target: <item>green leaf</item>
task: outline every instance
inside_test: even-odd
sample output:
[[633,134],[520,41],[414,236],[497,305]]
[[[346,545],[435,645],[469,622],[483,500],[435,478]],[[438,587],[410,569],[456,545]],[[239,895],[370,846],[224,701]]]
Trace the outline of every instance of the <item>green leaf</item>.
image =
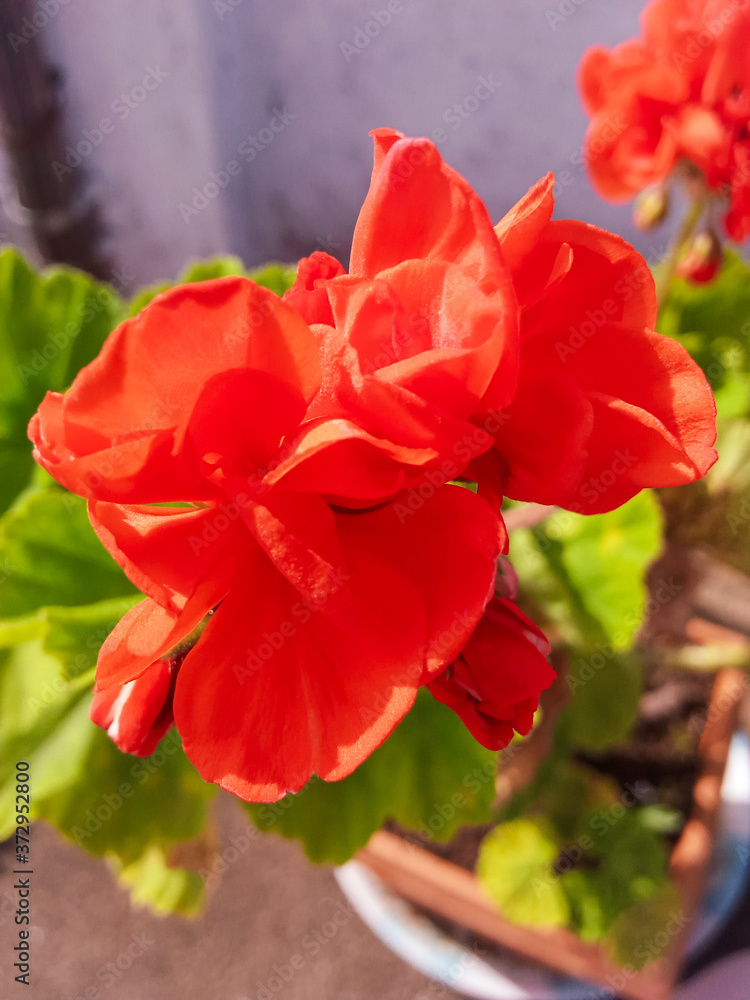
[[139,314],[156,296],[174,286],[175,282],[169,282],[165,281],[152,284],[138,291],[129,302],[128,307],[128,317],[133,317]]
[[108,334],[122,318],[124,306],[112,290],[83,273],[64,267],[52,268],[41,274],[36,273],[15,249],[0,250],[0,513],[7,509],[31,476],[33,465],[26,429],[29,421],[47,390],[62,391],[69,386],[78,370],[96,356]]
[[207,820],[207,807],[217,788],[203,782],[184,754],[176,730],[171,730],[149,758],[137,758],[121,753],[107,735],[89,720],[90,684],[63,682],[58,661],[44,652],[39,639],[0,652],[0,838],[9,835],[15,823],[15,762],[28,760],[31,790],[31,819],[43,818],[54,824],[61,833],[92,854],[118,860],[145,899],[154,897],[154,905],[165,905],[171,894],[183,907],[194,894],[194,878],[168,878],[162,873],[154,883],[154,862],[148,855],[156,849],[163,852],[177,843],[199,836]]
[[349,859],[389,817],[438,841],[448,840],[461,824],[487,822],[495,792],[496,755],[477,743],[452,711],[436,701],[430,694],[422,690],[414,707],[391,736],[353,774],[339,782],[327,783],[315,778],[299,794],[287,796],[276,804],[246,806],[260,831],[274,830],[286,837],[299,839],[313,862],[339,864]]
[[104,640],[123,616],[139,600],[139,594],[130,597],[116,598],[91,604],[72,607],[50,607],[44,612],[47,626],[44,636],[44,650],[57,657],[63,665],[63,675],[66,680],[71,680],[93,669],[96,665],[98,651]]
[[534,815],[546,817],[563,843],[573,843],[583,834],[590,834],[590,817],[605,810],[618,800],[618,787],[612,779],[603,776],[589,767],[576,763],[567,755],[559,755],[542,783],[538,787],[531,805]]
[[201,912],[205,885],[199,874],[184,868],[169,867],[164,850],[152,846],[136,861],[122,866],[116,858],[113,865],[120,881],[130,889],[132,902],[137,905],[145,905],[157,914],[166,915],[178,913],[184,916],[192,916]]
[[138,593],[99,541],[89,523],[84,500],[56,487],[24,495],[0,523],[0,563],[6,570],[0,577],[0,618],[10,618],[29,614],[40,608],[54,605],[71,606],[88,604],[112,598],[133,596]]
[[175,282],[165,281],[156,283],[139,290],[131,300],[128,307],[128,315],[132,317],[138,314],[144,308],[160,293],[181,284],[210,280],[235,274],[245,274],[244,265],[238,257],[230,255],[223,255],[203,261],[195,261],[188,263]]
[[568,682],[572,698],[559,717],[558,728],[567,744],[598,752],[624,739],[637,719],[639,703],[643,688],[643,669],[639,658],[634,655],[612,654],[611,649],[602,644],[598,649],[571,651]]
[[634,633],[641,623],[646,599],[645,572],[661,548],[662,524],[658,505],[650,491],[644,491],[623,506],[606,514],[587,516],[561,510],[536,529],[515,532],[511,537],[510,556],[525,592],[529,593],[548,620],[556,625],[566,640],[577,645],[607,643],[617,650],[629,648]]
[[682,910],[679,893],[672,884],[663,884],[649,898],[636,901],[620,913],[604,939],[604,943],[615,962],[640,969],[663,954],[670,940],[685,926],[686,920]]
[[696,286],[679,279],[674,281],[667,301],[660,312],[657,329],[682,343],[702,368],[715,393],[719,415],[727,417],[747,415],[750,411],[750,330],[747,320],[750,315],[750,268],[739,255],[726,250],[724,265],[718,278],[709,284]]
[[478,877],[505,917],[519,924],[529,924],[544,927],[566,926],[570,916],[569,905],[559,879],[553,872],[560,847],[557,837],[541,822],[527,818],[519,818],[496,827],[483,841],[477,865]]
[[[44,771],[34,774],[34,795],[44,794],[45,786],[56,783],[67,762],[65,755],[65,734],[62,729],[66,717],[82,696],[81,690],[61,680],[59,663],[42,652],[41,640],[36,639],[0,651],[0,810],[0,840],[8,836],[14,824],[12,777],[16,761],[29,759],[29,754],[48,744],[51,748]],[[56,756],[58,747],[62,755],[58,760]]]
[[570,904],[572,917],[571,926],[587,940],[599,940],[610,931],[633,904],[655,899],[667,883],[667,850],[662,835],[651,827],[652,818],[640,807],[632,806],[619,813],[612,809],[588,816],[587,865],[583,868],[565,872],[559,877]]
[[135,316],[160,293],[179,284],[209,280],[235,274],[246,275],[258,284],[270,289],[280,296],[293,284],[296,276],[296,266],[277,263],[269,263],[247,273],[239,257],[227,255],[203,261],[196,261],[189,264],[180,275],[176,282],[160,282],[138,291],[129,304],[129,316]]
[[196,282],[215,279],[231,275],[241,275],[245,274],[244,264],[239,257],[232,255],[223,255],[204,261],[193,261],[187,265],[178,278],[178,284]]
[[277,263],[269,263],[248,273],[249,277],[258,284],[270,289],[281,296],[292,286],[296,277],[296,265],[288,265]]

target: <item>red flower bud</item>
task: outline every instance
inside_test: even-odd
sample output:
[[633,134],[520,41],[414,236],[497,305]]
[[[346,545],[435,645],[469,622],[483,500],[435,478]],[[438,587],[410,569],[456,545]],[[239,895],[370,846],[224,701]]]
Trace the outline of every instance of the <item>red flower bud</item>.
[[514,730],[525,736],[531,728],[541,692],[552,684],[556,673],[546,659],[550,646],[543,634],[510,600],[494,598],[487,607],[483,616],[459,657],[428,686],[434,696],[457,713],[475,738],[489,750],[498,750],[510,743]]
[[177,671],[173,659],[164,657],[157,660],[136,679],[115,687],[95,692],[89,713],[91,720],[97,725],[106,730],[109,736],[122,751],[139,756],[147,756],[153,753],[158,743],[174,723],[172,708],[174,686],[173,681]]
[[703,231],[693,237],[684,255],[677,264],[676,273],[691,283],[696,284],[703,284],[712,281],[718,273],[723,263],[723,250],[718,236],[712,231]]

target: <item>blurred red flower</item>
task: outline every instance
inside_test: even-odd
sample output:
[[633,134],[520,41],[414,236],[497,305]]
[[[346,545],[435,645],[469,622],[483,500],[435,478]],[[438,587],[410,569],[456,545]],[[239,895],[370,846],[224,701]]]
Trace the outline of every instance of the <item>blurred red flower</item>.
[[434,696],[457,713],[477,740],[489,750],[500,750],[512,740],[515,731],[524,736],[530,731],[541,692],[551,685],[557,675],[545,657],[550,651],[549,643],[533,622],[524,615],[512,601],[494,598],[486,608],[484,615],[456,660],[428,686]]
[[[318,344],[305,322],[275,295],[241,277],[182,286],[164,293],[111,335],[99,357],[80,373],[65,396],[50,392],[29,425],[37,459],[60,483],[89,498],[90,519],[103,544],[147,597],[124,617],[102,646],[97,671],[96,720],[135,748],[151,744],[154,694],[148,686],[155,664],[181,644],[191,645],[174,684],[174,718],[186,752],[203,776],[248,800],[272,801],[302,788],[313,772],[330,781],[349,775],[388,735],[413,704],[417,689],[453,660],[480,617],[493,583],[500,536],[499,519],[481,499],[456,485],[442,489],[424,506],[400,518],[393,501],[411,473],[434,454],[429,448],[411,449],[374,438],[345,417],[327,421],[309,419],[308,407],[320,388]],[[141,719],[130,718],[130,708],[143,708]]]
[[750,5],[744,0],[651,0],[641,15],[642,35],[619,44],[611,50],[596,45],[585,53],[579,68],[579,84],[583,105],[591,119],[584,146],[584,161],[597,192],[611,200],[627,200],[646,187],[666,178],[677,166],[686,178],[696,174],[705,184],[709,193],[730,202],[725,222],[729,236],[739,241],[750,235],[750,61],[747,56],[750,39]]

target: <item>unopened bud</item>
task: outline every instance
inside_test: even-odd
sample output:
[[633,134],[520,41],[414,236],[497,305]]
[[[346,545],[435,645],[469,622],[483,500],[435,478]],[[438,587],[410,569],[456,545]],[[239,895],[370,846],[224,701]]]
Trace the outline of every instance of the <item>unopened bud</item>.
[[694,284],[702,284],[712,281],[718,273],[723,263],[723,251],[721,243],[716,233],[711,230],[706,230],[695,235],[690,242],[686,251],[677,264],[676,274]]
[[633,213],[633,225],[641,231],[649,231],[659,225],[667,217],[670,207],[669,189],[659,186],[645,190],[636,198]]

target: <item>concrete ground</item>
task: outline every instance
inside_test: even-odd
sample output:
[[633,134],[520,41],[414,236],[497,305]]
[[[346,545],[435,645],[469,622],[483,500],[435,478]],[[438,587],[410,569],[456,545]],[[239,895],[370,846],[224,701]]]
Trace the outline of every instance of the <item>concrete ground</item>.
[[[118,886],[107,865],[62,840],[53,829],[38,823],[32,830],[34,854],[32,943],[32,977],[30,989],[14,981],[12,947],[18,940],[9,905],[0,908],[0,997],[26,1000],[271,1000],[435,1000],[458,995],[430,982],[388,951],[351,911],[330,870],[310,865],[298,846],[274,834],[257,837],[224,874],[200,919],[160,918],[143,909],[131,908],[127,891]],[[248,819],[227,795],[217,809],[221,840],[225,844],[248,829]],[[7,841],[0,853],[0,899],[9,886],[13,858]],[[115,979],[106,969],[107,962],[127,966],[130,945],[135,956],[130,967]],[[325,923],[329,935],[333,918],[340,929],[330,937],[320,931]],[[289,965],[293,955],[302,956],[297,969]]]
[[[0,906],[0,997],[27,1000],[449,1000],[459,995],[422,977],[384,947],[350,910],[330,870],[310,865],[297,845],[272,834],[257,837],[230,867],[210,897],[205,913],[198,919],[159,918],[142,909],[134,909],[105,864],[62,841],[52,829],[39,823],[33,830],[34,862],[31,987],[14,983],[12,945],[18,940],[9,905]],[[709,957],[716,957],[750,945],[750,896],[748,892],[740,911]],[[216,812],[223,844],[247,831],[247,820],[235,803],[225,796]],[[7,843],[0,851],[1,885],[5,891],[13,859]],[[106,971],[107,962],[127,966],[129,945],[136,958],[116,977]],[[340,929],[328,938],[320,931],[325,923],[329,934],[333,917]]]

